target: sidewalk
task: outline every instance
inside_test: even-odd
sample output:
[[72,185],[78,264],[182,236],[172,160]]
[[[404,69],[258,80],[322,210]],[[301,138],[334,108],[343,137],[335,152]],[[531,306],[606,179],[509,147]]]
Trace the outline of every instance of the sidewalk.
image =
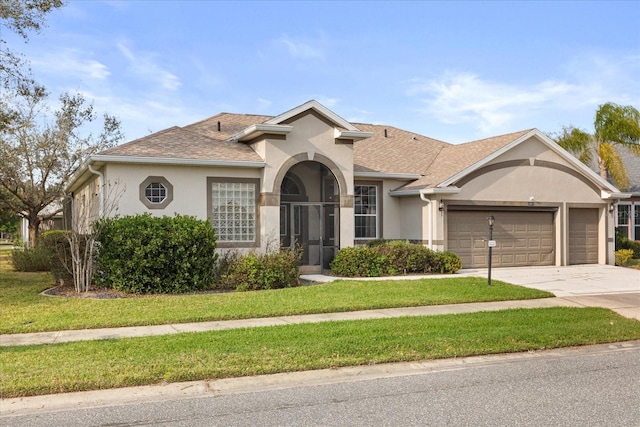
[[0,335],[0,346],[7,346],[41,344],[52,344],[79,341],[165,335],[189,332],[201,332],[239,328],[258,327],[344,320],[355,320],[412,316],[420,316],[502,310],[516,308],[571,307],[583,307],[588,306],[609,308],[624,316],[640,320],[640,292],[634,293],[546,298],[540,299],[442,305],[384,309],[331,313],[220,321],[114,328],[74,330],[21,334]]

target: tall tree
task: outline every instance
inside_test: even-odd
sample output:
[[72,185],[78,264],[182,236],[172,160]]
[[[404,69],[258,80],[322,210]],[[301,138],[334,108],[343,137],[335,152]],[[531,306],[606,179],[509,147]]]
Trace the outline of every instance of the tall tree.
[[51,218],[62,211],[62,200],[65,188],[73,174],[88,156],[116,144],[122,139],[119,120],[105,114],[102,132],[95,138],[90,132],[85,134],[87,125],[97,119],[92,106],[80,95],[63,94],[60,98],[60,108],[52,113],[47,108],[47,95],[42,92],[17,94],[8,102],[4,99],[0,99],[0,112],[10,110],[15,113],[14,119],[0,130],[0,185],[5,195],[0,202],[17,214],[29,221],[29,238],[31,245],[37,242],[41,223]]
[[[6,28],[17,34],[26,42],[31,31],[39,32],[45,23],[45,18],[47,14],[56,8],[60,8],[63,4],[63,0],[0,0],[0,28]],[[12,49],[8,48],[7,43],[0,30],[0,79],[5,89],[15,90],[19,88],[25,89],[35,84],[28,74],[28,68],[23,57]]]
[[632,106],[621,106],[614,103],[606,103],[599,106],[596,112],[594,123],[594,133],[590,134],[583,130],[572,127],[566,127],[553,137],[559,145],[566,149],[587,164],[591,164],[595,158],[601,177],[606,179],[610,176],[618,188],[625,189],[629,188],[629,178],[623,160],[617,148],[621,146],[628,148],[630,152],[636,155],[640,155],[640,112]]

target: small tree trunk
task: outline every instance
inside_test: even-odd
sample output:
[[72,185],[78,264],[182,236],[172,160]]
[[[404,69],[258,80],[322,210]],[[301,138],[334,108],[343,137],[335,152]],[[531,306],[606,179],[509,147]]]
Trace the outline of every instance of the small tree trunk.
[[40,228],[41,220],[36,216],[34,217],[30,217],[28,227],[29,247],[31,248],[35,247],[40,234]]

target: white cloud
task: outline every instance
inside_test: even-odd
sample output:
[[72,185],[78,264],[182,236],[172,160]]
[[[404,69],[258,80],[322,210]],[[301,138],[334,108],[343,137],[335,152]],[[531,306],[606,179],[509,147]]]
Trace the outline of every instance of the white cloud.
[[150,79],[161,85],[164,89],[171,90],[175,90],[181,86],[180,79],[172,73],[164,69],[159,65],[155,63],[154,55],[147,53],[138,54],[133,52],[127,45],[128,43],[123,41],[116,45],[125,58],[129,61],[132,71],[138,75],[146,79]]
[[[640,99],[640,82],[632,76],[640,74],[640,56],[625,57],[614,60],[594,54],[575,58],[564,67],[564,73],[561,78],[547,79],[533,84],[504,83],[485,79],[472,72],[447,72],[437,78],[425,80],[413,79],[408,85],[407,95],[419,98],[425,106],[423,112],[445,124],[454,125],[466,124],[475,128],[485,135],[501,131],[512,130],[522,122],[527,126],[540,126],[558,122],[559,117],[577,115],[578,110],[588,111],[591,116],[598,105],[609,101],[624,104],[637,104]],[[572,121],[567,119],[565,125]]]
[[324,58],[324,52],[321,48],[313,46],[310,42],[301,40],[295,40],[290,37],[286,35],[280,38],[279,41],[286,46],[291,56],[295,58],[304,59],[309,59]]
[[71,75],[85,79],[86,78],[94,80],[106,80],[111,73],[106,65],[98,61],[91,59],[83,58],[84,53],[76,50],[66,49],[55,52],[49,52],[40,57],[33,59],[32,64],[36,67],[47,73]]

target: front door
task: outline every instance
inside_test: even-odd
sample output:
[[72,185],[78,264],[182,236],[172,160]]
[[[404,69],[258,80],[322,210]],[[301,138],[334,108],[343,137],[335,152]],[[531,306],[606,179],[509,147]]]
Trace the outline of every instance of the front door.
[[294,204],[291,205],[291,226],[293,241],[293,245],[298,244],[302,250],[301,266],[306,266],[309,272],[317,270],[319,272],[321,268],[321,258],[323,242],[322,205],[318,204]]
[[286,174],[280,187],[281,198],[280,203],[280,241],[281,247],[302,249],[300,268],[303,272],[319,272],[323,269],[328,269],[331,261],[335,255],[339,244],[337,237],[340,229],[339,218],[339,191],[336,179],[331,172],[322,164],[310,161],[306,161],[294,165]]
[[304,203],[281,204],[281,246],[293,248],[297,245],[302,251],[302,257],[300,262],[301,270],[306,273],[319,272],[323,269],[328,269],[337,249],[335,233],[339,219],[337,216],[339,211],[338,207],[332,204]]

